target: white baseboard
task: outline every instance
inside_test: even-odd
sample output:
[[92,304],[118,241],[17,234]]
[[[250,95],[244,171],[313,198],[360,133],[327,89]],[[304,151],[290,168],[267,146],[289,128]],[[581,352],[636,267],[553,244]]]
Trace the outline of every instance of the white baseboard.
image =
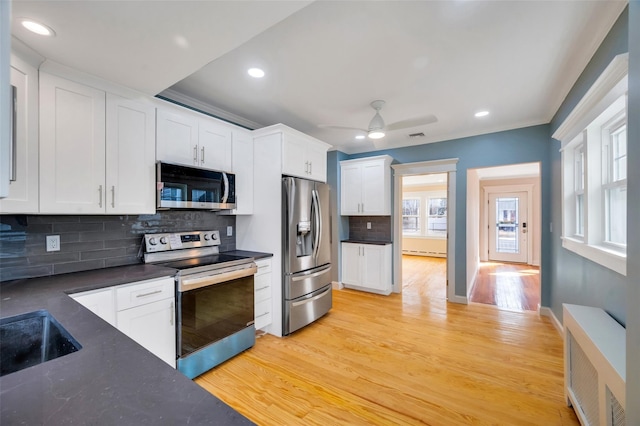
[[448,301],[453,303],[464,304],[468,304],[468,299],[466,296],[462,296],[454,295],[453,298],[449,298]]
[[338,290],[340,290],[344,288],[344,286],[341,282],[333,281],[332,282],[332,288]]
[[542,316],[546,316],[550,318],[554,326],[561,336],[564,336],[564,328],[560,321],[557,318],[553,312],[549,307],[539,307],[538,313]]

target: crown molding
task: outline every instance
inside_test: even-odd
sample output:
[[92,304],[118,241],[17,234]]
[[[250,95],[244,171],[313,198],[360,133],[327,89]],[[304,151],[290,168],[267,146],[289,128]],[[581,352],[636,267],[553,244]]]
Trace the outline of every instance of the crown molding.
[[552,136],[555,139],[561,141],[563,146],[570,142],[577,135],[609,105],[620,96],[626,92],[627,88],[627,83],[624,79],[628,74],[628,66],[629,56],[627,52],[616,56],[593,84]]
[[155,96],[160,98],[197,111],[245,128],[251,130],[258,129],[264,127],[263,125],[229,112],[203,102],[187,95],[185,95],[172,89],[167,89]]

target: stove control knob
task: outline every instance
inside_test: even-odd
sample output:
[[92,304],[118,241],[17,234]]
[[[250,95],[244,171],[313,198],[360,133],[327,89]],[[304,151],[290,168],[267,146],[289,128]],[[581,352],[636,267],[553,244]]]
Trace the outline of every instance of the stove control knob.
[[210,235],[208,234],[204,234],[204,239],[205,241],[209,241],[210,239]]
[[216,240],[217,238],[217,234],[213,233],[211,235],[212,240]]
[[149,237],[148,243],[151,245],[156,245],[157,243],[156,239],[155,237],[151,237],[150,239]]
[[160,239],[160,243],[163,244],[167,244],[167,238],[165,237],[161,237]]

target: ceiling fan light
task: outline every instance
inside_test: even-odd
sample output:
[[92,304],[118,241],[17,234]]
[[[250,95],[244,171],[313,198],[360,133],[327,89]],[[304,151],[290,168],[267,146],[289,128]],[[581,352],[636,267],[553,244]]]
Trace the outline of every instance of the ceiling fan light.
[[368,133],[368,137],[371,139],[379,139],[384,137],[385,135],[385,133],[381,130],[373,130]]

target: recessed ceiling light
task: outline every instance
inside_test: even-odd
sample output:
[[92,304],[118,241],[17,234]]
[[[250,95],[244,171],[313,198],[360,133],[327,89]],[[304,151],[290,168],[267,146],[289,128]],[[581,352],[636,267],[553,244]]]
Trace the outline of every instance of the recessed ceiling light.
[[360,140],[365,139],[365,136],[363,135],[359,135],[355,136],[355,138],[356,139]]
[[475,112],[475,117],[483,117],[489,115],[489,111],[485,111],[487,110],[483,111],[480,111],[476,113]]
[[258,68],[251,68],[247,71],[250,76],[256,78],[260,78],[264,77],[265,73],[262,69]]
[[55,32],[49,27],[43,24],[30,19],[21,19],[21,24],[28,30],[34,33],[45,36],[55,36]]

